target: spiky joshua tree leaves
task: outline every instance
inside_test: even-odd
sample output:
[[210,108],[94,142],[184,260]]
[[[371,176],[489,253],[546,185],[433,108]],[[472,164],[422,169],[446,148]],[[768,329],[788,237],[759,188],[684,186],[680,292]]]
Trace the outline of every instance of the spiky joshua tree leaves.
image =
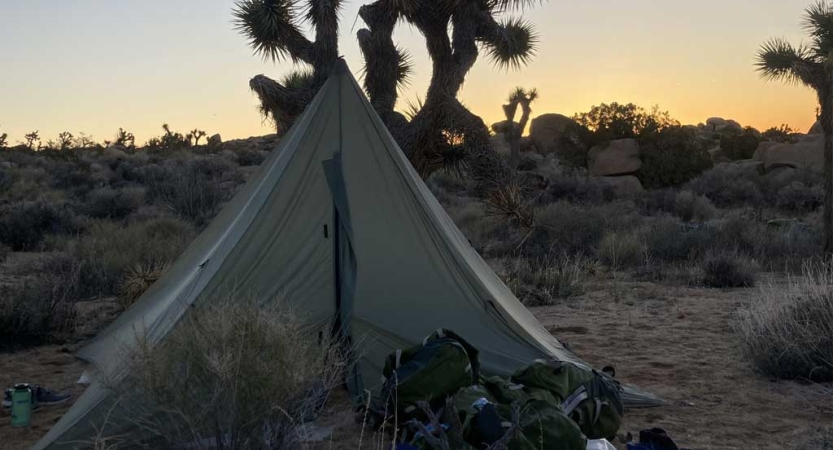
[[[531,0],[377,0],[361,7],[358,14],[367,26],[356,33],[365,61],[363,84],[372,104],[420,174],[425,177],[439,168],[466,169],[474,177],[494,182],[510,175],[504,162],[490,150],[487,128],[481,119],[469,111],[456,97],[482,50],[498,68],[520,68],[535,54],[536,34],[529,23],[517,18],[498,20],[496,16],[506,11],[519,10],[538,2]],[[266,58],[304,63],[309,69],[293,74],[279,82],[260,75],[251,80],[251,87],[260,97],[263,110],[282,128],[291,123],[330,74],[337,59],[338,49],[337,35],[339,0],[238,0],[234,12],[238,29],[249,38],[251,47]],[[412,25],[425,36],[428,53],[432,61],[432,77],[423,102],[410,120],[395,110],[398,98],[398,87],[407,82],[411,69],[408,53],[396,45],[393,39],[394,27],[403,22]],[[315,28],[316,38],[314,42],[304,37],[299,28],[305,22]]]
[[820,109],[820,121],[824,135],[825,204],[824,211],[824,247],[826,252],[833,252],[833,5],[825,1],[820,1],[806,8],[803,20],[803,25],[810,38],[809,43],[795,46],[783,39],[777,38],[771,39],[762,46],[757,57],[756,68],[765,79],[775,80],[804,85],[812,89],[817,93]]

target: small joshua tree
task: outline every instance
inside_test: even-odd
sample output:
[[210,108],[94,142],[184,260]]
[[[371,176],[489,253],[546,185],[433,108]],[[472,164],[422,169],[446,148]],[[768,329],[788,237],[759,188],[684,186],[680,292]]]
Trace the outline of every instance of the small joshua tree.
[[[504,134],[504,138],[510,146],[510,167],[516,168],[520,160],[520,156],[521,138],[527,126],[531,112],[531,105],[538,97],[537,89],[532,89],[527,91],[518,86],[510,95],[507,104],[503,105],[503,110],[506,118],[505,125],[505,129],[501,130]],[[521,117],[519,122],[514,121],[519,106],[521,109]]]
[[132,133],[127,131],[120,127],[114,142],[115,145],[122,146],[129,149],[135,148],[135,137]]
[[197,129],[193,129],[187,136],[188,140],[193,139],[193,146],[197,146],[199,145],[199,141],[202,137],[206,136],[206,132],[202,130]]
[[40,148],[40,140],[39,133],[37,130],[24,135],[25,145],[31,150],[35,150]]

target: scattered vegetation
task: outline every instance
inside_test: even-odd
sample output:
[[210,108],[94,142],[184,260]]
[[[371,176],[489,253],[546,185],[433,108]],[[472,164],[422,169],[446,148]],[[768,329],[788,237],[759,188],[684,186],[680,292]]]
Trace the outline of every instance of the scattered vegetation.
[[780,378],[802,378],[817,381],[833,381],[833,292],[829,289],[833,279],[833,270],[830,261],[820,263],[806,262],[801,277],[791,279],[789,286],[764,286],[759,295],[749,304],[740,310],[735,322],[735,327],[741,337],[744,351],[757,370],[764,374]]

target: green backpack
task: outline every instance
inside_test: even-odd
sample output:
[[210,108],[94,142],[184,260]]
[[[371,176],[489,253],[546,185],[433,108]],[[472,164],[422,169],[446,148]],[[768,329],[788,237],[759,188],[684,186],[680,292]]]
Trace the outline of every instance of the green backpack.
[[621,387],[617,381],[606,374],[565,362],[536,360],[533,364],[519,370],[511,376],[511,381],[529,388],[545,389],[560,401],[562,411],[574,420],[587,438],[613,440],[620,426],[624,412],[624,406],[621,397]]
[[[513,401],[520,403],[520,432],[508,445],[509,450],[584,450],[586,446],[586,440],[578,426],[560,410],[559,403],[538,399],[529,395],[527,391],[497,377],[490,377],[484,386],[471,386],[460,390],[453,399],[463,428],[463,439],[473,448],[484,448],[504,435],[511,426],[511,410]],[[488,403],[495,407],[497,420],[482,420],[482,416],[488,407],[483,404]],[[541,390],[532,394],[552,398],[550,394]],[[506,389],[503,393],[498,391]]]
[[381,395],[391,414],[395,408],[399,415],[399,422],[403,422],[411,418],[421,416],[417,402],[426,401],[435,409],[443,406],[447,397],[454,395],[461,388],[472,385],[479,379],[478,351],[455,333],[449,330],[439,329],[424,340],[422,345],[403,350],[398,350],[387,356],[383,370],[384,383],[382,388]]

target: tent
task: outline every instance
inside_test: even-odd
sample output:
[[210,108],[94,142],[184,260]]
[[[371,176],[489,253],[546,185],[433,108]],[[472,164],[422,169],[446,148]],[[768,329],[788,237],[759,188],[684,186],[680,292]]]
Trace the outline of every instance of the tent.
[[[354,391],[378,387],[384,357],[395,349],[413,346],[438,327],[453,329],[480,350],[483,373],[506,375],[537,358],[551,358],[583,364],[533,317],[469,244],[422,181],[370,105],[343,60],[273,153],[265,160],[252,180],[236,195],[166,273],[135,304],[78,353],[80,358],[90,362],[98,374],[117,379],[126,369],[122,355],[136,345],[139,333],[152,343],[161,342],[187,310],[231,284],[251,289],[269,299],[279,294],[323,328],[337,326],[362,344],[349,385]],[[35,446],[34,450],[70,448],[69,442],[89,440],[114,401],[115,394],[94,380],[83,395]],[[629,387],[624,398],[628,407],[657,405],[658,398]]]

